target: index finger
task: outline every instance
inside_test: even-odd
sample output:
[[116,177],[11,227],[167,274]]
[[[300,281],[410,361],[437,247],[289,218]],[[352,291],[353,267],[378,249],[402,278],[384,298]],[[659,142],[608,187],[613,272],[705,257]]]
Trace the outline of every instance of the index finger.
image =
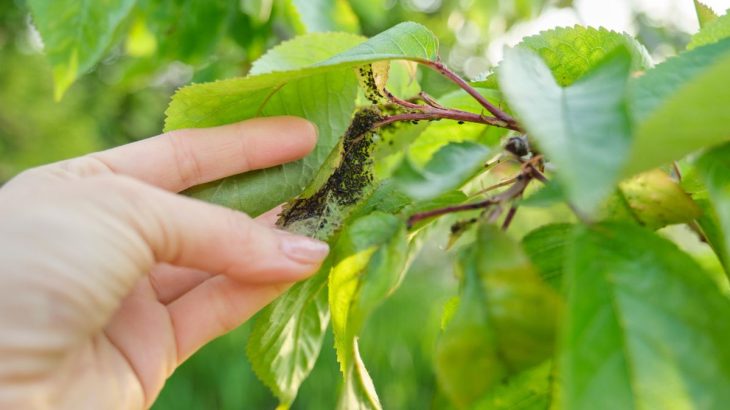
[[315,145],[317,136],[316,129],[312,123],[298,117],[285,116],[253,119],[233,124],[210,128],[177,130],[151,138],[90,155],[90,157],[101,162],[114,173],[126,175],[170,191],[178,192],[196,185],[252,170],[265,168],[299,159],[309,153]]

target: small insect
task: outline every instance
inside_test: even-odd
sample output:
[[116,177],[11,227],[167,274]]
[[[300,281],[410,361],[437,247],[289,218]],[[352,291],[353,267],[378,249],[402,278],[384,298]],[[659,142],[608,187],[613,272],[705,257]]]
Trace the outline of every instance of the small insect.
[[530,152],[530,146],[526,135],[516,136],[510,137],[504,147],[505,150],[513,154],[518,157],[522,157],[528,155]]

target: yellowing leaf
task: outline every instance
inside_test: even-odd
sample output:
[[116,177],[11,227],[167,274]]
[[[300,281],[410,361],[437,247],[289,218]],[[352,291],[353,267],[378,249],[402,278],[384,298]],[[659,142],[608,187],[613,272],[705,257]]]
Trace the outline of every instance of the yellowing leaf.
[[399,286],[405,272],[408,250],[408,244],[404,222],[397,217],[379,212],[375,212],[354,221],[345,228],[333,250],[335,263],[329,279],[329,297],[336,351],[340,366],[345,379],[339,402],[339,408],[379,409],[380,405],[370,379],[360,357],[357,344],[357,338],[367,319],[376,307]]
[[634,221],[651,229],[658,229],[672,224],[687,223],[699,217],[702,211],[687,193],[665,172],[659,169],[655,169],[638,175],[620,183],[616,194],[609,199],[602,209],[601,219],[620,221]]
[[542,282],[521,248],[494,225],[482,223],[478,228],[476,241],[462,255],[458,266],[464,279],[461,297],[456,311],[446,327],[437,345],[436,368],[439,383],[448,397],[460,408],[469,408],[492,388],[507,377],[540,363],[552,354],[557,322],[561,309],[561,302],[556,292]]

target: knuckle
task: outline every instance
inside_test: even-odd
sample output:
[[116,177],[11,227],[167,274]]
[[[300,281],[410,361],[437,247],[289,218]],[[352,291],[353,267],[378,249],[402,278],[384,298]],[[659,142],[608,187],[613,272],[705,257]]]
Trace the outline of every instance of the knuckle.
[[37,182],[43,178],[48,176],[48,172],[41,168],[31,168],[20,173],[16,175],[1,187],[4,189],[9,189],[10,187],[19,186],[30,185]]
[[113,172],[113,168],[100,157],[94,154],[90,154],[84,156],[61,162],[58,164],[62,170],[71,175],[80,177],[84,177],[109,173]]
[[181,185],[188,187],[198,184],[202,179],[204,174],[201,163],[193,151],[190,145],[180,132],[173,132],[166,134],[166,139],[170,145],[173,158],[177,168],[177,175]]
[[247,243],[255,239],[254,229],[251,218],[245,214],[228,208],[221,208],[223,213],[224,229],[233,237],[238,238],[243,242]]
[[252,152],[256,152],[255,147],[251,147],[251,139],[248,134],[245,123],[236,123],[234,126],[236,135],[242,135],[243,137],[239,139],[238,146],[238,156],[240,163],[239,169],[248,170],[254,169],[254,162],[251,156]]

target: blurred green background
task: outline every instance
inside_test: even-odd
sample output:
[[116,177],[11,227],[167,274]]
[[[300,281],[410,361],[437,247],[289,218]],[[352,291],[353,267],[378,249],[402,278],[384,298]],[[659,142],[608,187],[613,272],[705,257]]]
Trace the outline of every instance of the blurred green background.
[[[421,21],[442,39],[441,55],[447,63],[468,77],[477,78],[499,59],[501,45],[545,26],[581,22],[581,9],[590,10],[590,1],[576,2],[543,0],[340,0],[329,1],[229,0],[141,0],[124,26],[124,32],[99,65],[76,82],[59,102],[54,101],[50,67],[42,52],[42,43],[23,0],[0,1],[0,184],[26,168],[146,138],[161,132],[166,105],[175,89],[185,84],[244,75],[252,62],[273,45],[305,31],[343,30],[373,35],[403,20]],[[444,303],[456,292],[448,259],[443,257],[443,243],[429,242],[402,286],[370,320],[359,346],[385,407],[394,409],[438,407],[431,357]],[[209,344],[181,367],[169,381],[154,407],[158,409],[208,409],[275,408],[276,402],[263,385],[256,380],[245,358],[244,348],[249,329],[247,325]],[[631,18],[627,29],[641,38],[658,60],[672,54],[687,41],[686,27],[658,20],[643,7],[627,5]],[[340,380],[330,334],[316,368],[302,387],[294,409],[333,409]],[[420,78],[434,95],[446,90],[433,78]],[[323,4],[336,4],[337,8],[319,9]]]

